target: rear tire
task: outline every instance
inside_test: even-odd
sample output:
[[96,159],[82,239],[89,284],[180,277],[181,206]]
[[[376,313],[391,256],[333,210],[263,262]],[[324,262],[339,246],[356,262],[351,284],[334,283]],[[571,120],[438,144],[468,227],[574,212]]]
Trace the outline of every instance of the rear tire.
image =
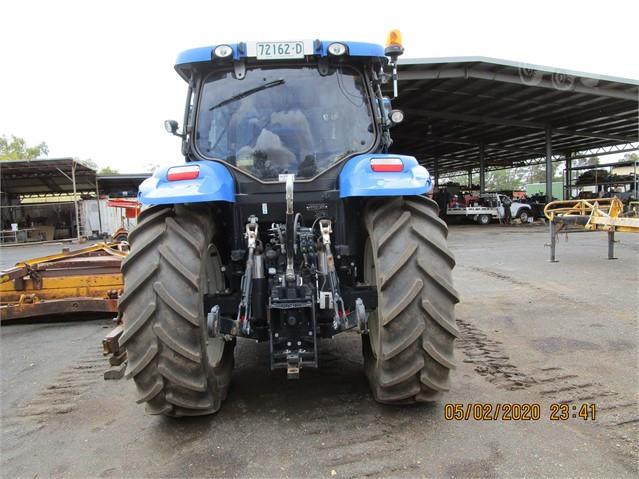
[[375,399],[380,403],[395,404],[435,401],[449,388],[450,369],[454,368],[454,339],[460,335],[455,322],[454,305],[459,302],[458,294],[452,285],[452,270],[456,262],[446,243],[448,228],[438,216],[438,207],[432,200],[420,196],[402,198],[373,200],[365,211],[365,221],[369,236],[365,246],[364,267],[364,278],[367,283],[377,285],[378,308],[369,314],[369,334],[363,337],[363,348],[366,373]]
[[222,338],[211,339],[207,334],[203,295],[225,287],[216,248],[210,244],[216,230],[208,208],[193,206],[158,206],[145,211],[140,216],[137,228],[129,234],[131,250],[122,266],[125,288],[118,305],[125,325],[119,344],[126,346],[128,358],[127,377],[134,379],[139,393],[137,403],[147,403],[147,413],[174,416],[187,416],[213,414],[219,410],[228,390],[234,361],[233,354],[234,342],[225,342]]
[[488,215],[482,214],[477,217],[477,222],[482,225],[488,225],[491,221],[491,217]]

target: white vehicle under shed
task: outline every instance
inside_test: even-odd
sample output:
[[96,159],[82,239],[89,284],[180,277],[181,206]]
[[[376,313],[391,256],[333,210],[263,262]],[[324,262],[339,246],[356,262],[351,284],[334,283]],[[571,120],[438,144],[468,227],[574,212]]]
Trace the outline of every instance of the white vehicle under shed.
[[[503,201],[505,195],[494,193],[481,194],[479,201],[469,206],[465,207],[456,207],[447,209],[447,215],[456,217],[465,216],[480,224],[486,225],[495,219],[502,221],[504,217],[504,210]],[[518,218],[523,224],[532,221],[533,217],[532,207],[528,204],[515,201],[512,201],[510,208],[512,218]]]

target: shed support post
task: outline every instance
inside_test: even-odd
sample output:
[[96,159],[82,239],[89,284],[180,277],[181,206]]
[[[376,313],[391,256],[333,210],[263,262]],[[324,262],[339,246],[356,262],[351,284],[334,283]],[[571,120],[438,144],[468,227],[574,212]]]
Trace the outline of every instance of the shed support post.
[[480,183],[480,194],[486,193],[485,192],[485,152],[484,145],[482,142],[480,145],[480,169],[479,173]]
[[548,203],[552,201],[552,182],[553,178],[552,165],[552,132],[550,126],[546,126],[545,132],[546,134],[545,144],[546,150],[546,198]]
[[615,233],[614,230],[610,230],[612,231],[608,231],[608,259],[610,260],[617,259],[614,254],[614,245],[615,241],[614,236]]
[[639,177],[637,174],[637,167],[639,164],[639,160],[636,159],[633,163],[634,186],[634,198],[635,200],[639,200]]
[[96,176],[96,185],[95,183],[96,189],[96,199],[98,215],[99,227],[98,235],[100,236],[102,233],[102,224],[101,217],[100,204],[99,187],[98,180]]
[[564,199],[572,199],[572,154],[567,154],[565,161],[565,178]]
[[439,185],[439,163],[438,159],[435,159],[434,162],[434,173],[435,179],[434,184],[437,188]]
[[556,246],[557,236],[556,225],[554,221],[550,219],[549,223],[550,241],[550,255],[549,262],[558,262],[556,259]]
[[467,181],[468,186],[468,190],[471,191],[472,189],[473,171],[474,170],[470,169],[468,171],[468,183]]
[[75,173],[76,171],[76,162],[77,161],[73,160],[72,165],[72,177],[73,197],[75,212],[76,232],[76,236],[79,241],[80,239],[80,230],[79,211],[77,194]]

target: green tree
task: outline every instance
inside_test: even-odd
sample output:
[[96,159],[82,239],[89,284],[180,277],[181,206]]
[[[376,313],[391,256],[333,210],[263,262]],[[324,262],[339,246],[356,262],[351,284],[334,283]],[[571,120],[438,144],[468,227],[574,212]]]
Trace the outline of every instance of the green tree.
[[8,137],[3,134],[0,138],[0,160],[23,160],[34,159],[39,157],[48,155],[49,149],[46,143],[44,142],[34,146],[27,146],[26,141],[22,138],[12,135]]
[[118,174],[119,172],[119,170],[118,169],[108,166],[103,168],[98,171],[98,174],[103,175]]
[[572,162],[572,167],[581,166],[592,166],[599,165],[600,161],[600,160],[596,155],[595,157],[583,158],[575,158]]
[[80,159],[76,157],[75,160],[80,162],[86,166],[96,171],[97,171],[99,167],[98,166],[96,162],[91,159],[79,160]]
[[[545,163],[540,163],[526,168],[527,172],[525,176],[525,183],[545,183],[546,179],[546,168]],[[562,163],[558,162],[552,162],[552,176],[554,181],[562,179],[562,175],[558,173],[558,169]]]
[[487,191],[516,190],[522,190],[524,183],[523,179],[526,173],[517,168],[513,168],[511,169],[505,169],[486,172],[485,181],[485,186]]
[[[511,190],[515,191],[523,189],[525,183],[529,172],[529,168],[513,168],[511,169],[505,169],[489,171],[485,172],[485,188],[489,191],[507,191]],[[449,176],[442,180],[441,184],[448,182],[454,182],[466,186],[468,182],[468,174],[461,174],[459,175]],[[473,174],[472,182],[474,186],[479,184],[479,174]]]

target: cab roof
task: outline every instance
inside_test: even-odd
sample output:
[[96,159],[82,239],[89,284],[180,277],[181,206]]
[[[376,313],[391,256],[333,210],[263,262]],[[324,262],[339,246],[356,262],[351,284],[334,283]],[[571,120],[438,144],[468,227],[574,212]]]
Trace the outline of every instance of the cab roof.
[[[196,64],[209,63],[228,59],[219,59],[215,57],[213,53],[216,47],[223,45],[229,46],[233,51],[231,58],[238,60],[244,58],[256,58],[256,45],[260,43],[268,44],[279,43],[295,43],[293,42],[241,42],[239,43],[214,45],[186,50],[180,53],[176,60],[175,68],[178,73],[183,79],[188,81],[191,67]],[[381,45],[370,43],[343,41],[309,40],[299,41],[304,44],[304,56],[310,56],[325,57],[329,56],[328,47],[333,43],[341,43],[347,47],[346,57],[371,57],[378,58],[385,63],[387,59],[384,54],[384,49]]]

